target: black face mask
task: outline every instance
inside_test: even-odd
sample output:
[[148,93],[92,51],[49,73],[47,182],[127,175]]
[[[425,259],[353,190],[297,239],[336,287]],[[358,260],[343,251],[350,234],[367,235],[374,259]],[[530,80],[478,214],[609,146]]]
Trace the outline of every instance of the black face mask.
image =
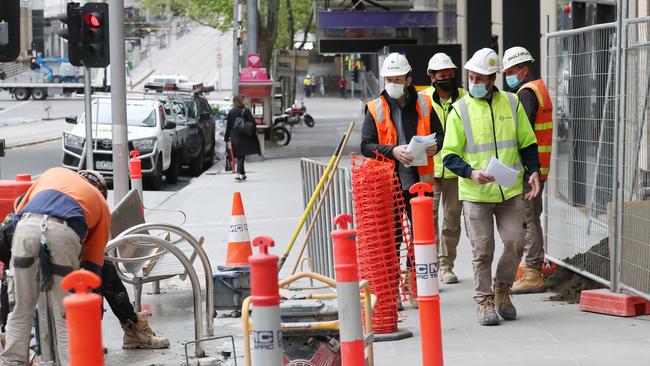
[[451,92],[455,87],[455,79],[451,78],[447,79],[436,80],[434,84],[441,89],[446,92]]

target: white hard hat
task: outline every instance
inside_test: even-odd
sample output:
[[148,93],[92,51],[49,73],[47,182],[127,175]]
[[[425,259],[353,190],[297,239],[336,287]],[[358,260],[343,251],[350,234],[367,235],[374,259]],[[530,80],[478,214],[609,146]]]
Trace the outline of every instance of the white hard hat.
[[463,66],[466,70],[475,72],[484,75],[491,75],[500,71],[499,64],[499,60],[498,56],[495,51],[489,48],[483,48],[474,53],[473,57]]
[[456,69],[457,67],[448,55],[444,53],[435,53],[430,59],[428,63],[428,71],[435,71],[447,69]]
[[509,68],[516,65],[526,62],[534,62],[534,59],[528,50],[522,47],[516,46],[517,47],[512,47],[508,49],[504,52],[503,61],[503,69],[504,71]]
[[408,74],[412,70],[408,60],[405,56],[398,53],[390,53],[386,58],[383,63],[380,73],[382,77],[400,76]]

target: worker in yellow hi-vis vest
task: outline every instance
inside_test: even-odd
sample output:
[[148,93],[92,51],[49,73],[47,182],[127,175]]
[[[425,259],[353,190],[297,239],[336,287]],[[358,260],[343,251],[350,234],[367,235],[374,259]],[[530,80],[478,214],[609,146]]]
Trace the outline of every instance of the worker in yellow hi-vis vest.
[[[453,271],[455,261],[457,254],[457,246],[459,242],[461,233],[461,223],[462,205],[458,198],[458,177],[443,165],[441,154],[436,154],[434,158],[434,175],[435,181],[433,190],[434,194],[434,217],[438,247],[439,279],[446,284],[458,283],[458,278]],[[435,53],[429,61],[427,71],[433,85],[420,93],[431,97],[433,107],[441,122],[444,130],[448,116],[452,109],[452,104],[465,95],[465,91],[462,87],[458,87],[455,80],[457,67],[446,53]],[[441,233],[438,229],[440,203],[441,203],[444,214]]]
[[[475,292],[474,299],[478,304],[477,308],[478,322],[483,325],[499,325],[499,316],[506,320],[515,320],[517,312],[511,300],[510,292],[523,251],[526,231],[526,201],[535,198],[539,191],[539,167],[536,138],[526,113],[515,94],[499,91],[495,85],[496,75],[500,70],[498,56],[492,49],[485,48],[476,52],[464,67],[468,72],[469,94],[453,104],[453,110],[448,118],[442,152],[444,165],[459,176],[459,198],[463,203],[463,211],[467,233],[472,247]],[[496,158],[499,163],[515,171],[514,181],[510,181],[509,174],[501,174],[495,177],[487,173],[488,163]],[[495,248],[494,230],[495,220],[497,229],[503,242],[503,251],[498,263],[494,280],[492,276],[492,265]],[[529,193],[523,195],[523,176],[531,175],[528,181],[532,187]]]
[[[524,47],[512,47],[504,52],[503,68],[508,86],[517,92],[520,101],[534,129],[538,144],[538,156],[540,164],[540,194],[533,200],[529,202],[527,216],[527,229],[525,249],[524,253],[526,265],[524,276],[514,283],[512,293],[530,293],[543,292],[545,288],[541,272],[544,259],[544,238],[541,224],[542,204],[542,192],[550,169],[553,129],[553,108],[550,96],[544,81],[540,78],[534,77],[530,66],[534,61],[532,55]],[[531,188],[524,179],[524,189],[527,193]]]

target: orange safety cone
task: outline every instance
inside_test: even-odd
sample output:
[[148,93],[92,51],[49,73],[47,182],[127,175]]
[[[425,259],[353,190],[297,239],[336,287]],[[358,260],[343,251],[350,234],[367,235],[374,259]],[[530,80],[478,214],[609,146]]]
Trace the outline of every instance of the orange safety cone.
[[229,239],[226,262],[225,265],[233,267],[236,266],[248,266],[249,262],[248,258],[252,255],[252,251],[249,233],[240,192],[234,192],[233,197],[232,213],[229,234]]

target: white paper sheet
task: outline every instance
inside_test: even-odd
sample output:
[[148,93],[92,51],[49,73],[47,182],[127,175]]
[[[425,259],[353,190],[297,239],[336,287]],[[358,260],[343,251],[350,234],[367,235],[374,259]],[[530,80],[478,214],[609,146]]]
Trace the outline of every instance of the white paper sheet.
[[494,177],[496,183],[502,186],[510,188],[514,186],[518,177],[519,173],[518,171],[507,166],[502,163],[496,158],[492,156],[487,166],[486,173],[493,177]]
[[410,165],[404,165],[408,167],[413,166],[427,166],[427,158],[426,149],[432,146],[436,145],[436,134],[434,133],[427,136],[413,136],[407,148],[407,152],[413,157],[413,161]]

